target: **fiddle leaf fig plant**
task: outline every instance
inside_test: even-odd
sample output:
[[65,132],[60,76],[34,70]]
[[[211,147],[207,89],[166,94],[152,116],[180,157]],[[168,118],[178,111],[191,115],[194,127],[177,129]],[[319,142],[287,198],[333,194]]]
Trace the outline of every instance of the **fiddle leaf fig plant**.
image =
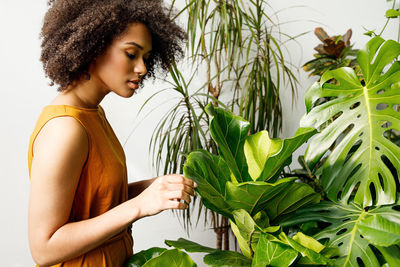
[[[371,39],[367,44],[365,49],[358,51],[357,60],[361,69],[363,79],[359,79],[353,69],[345,67],[326,72],[322,76],[320,81],[313,84],[307,91],[305,97],[307,113],[301,120],[301,126],[306,127],[316,126],[321,130],[311,141],[305,155],[306,162],[311,169],[315,167],[318,162],[324,161],[319,171],[321,183],[326,192],[329,199],[335,202],[347,203],[354,198],[354,202],[364,207],[394,203],[396,199],[396,184],[398,177],[394,170],[400,170],[400,147],[392,140],[391,136],[398,136],[400,129],[400,91],[397,86],[400,82],[400,63],[397,59],[400,54],[400,43],[392,40],[385,41],[379,36]],[[321,98],[325,100],[320,103]]]
[[[293,137],[285,140],[277,139],[270,139],[268,134],[265,130],[249,136],[249,122],[227,111],[209,104],[205,109],[212,119],[210,123],[210,132],[217,146],[219,156],[214,155],[204,150],[195,151],[190,153],[184,166],[184,175],[197,183],[197,190],[204,205],[208,208],[230,219],[230,224],[243,254],[239,257],[236,252],[213,252],[205,256],[204,262],[213,266],[264,266],[271,263],[281,266],[295,262],[301,258],[304,262],[325,265],[331,261],[321,254],[321,249],[315,252],[309,245],[319,243],[315,240],[304,235],[296,240],[286,235],[279,225],[279,220],[292,213],[299,208],[319,202],[321,196],[313,191],[309,185],[296,182],[296,177],[291,177],[278,179],[277,174],[285,166],[291,162],[291,155],[296,149],[316,133],[316,128],[300,128]],[[281,261],[282,255],[273,253],[273,251],[283,249],[289,250],[284,253],[286,261]],[[169,241],[170,245],[185,249],[185,243]],[[194,247],[192,243],[187,243],[187,251],[193,252]],[[199,252],[204,252],[204,247],[198,245]],[[301,240],[314,240],[314,242],[301,242]],[[272,254],[265,255],[268,250]]]
[[[308,204],[319,202],[320,195],[314,192],[308,185],[296,183],[293,178],[282,179],[274,183],[264,182],[271,179],[277,173],[269,169],[278,170],[290,162],[291,154],[310,137],[316,133],[315,128],[300,128],[294,137],[286,140],[270,139],[264,131],[248,136],[248,129],[249,123],[240,117],[210,104],[205,109],[212,118],[210,125],[210,132],[217,145],[220,155],[216,156],[204,150],[200,150],[190,153],[184,166],[184,175],[197,183],[197,190],[202,199],[203,204],[208,208],[233,220],[232,211],[239,209],[244,209],[252,216],[263,210],[270,215],[273,220],[282,215]],[[262,143],[268,145],[260,145],[258,152],[255,143]],[[296,194],[287,195],[295,190]]]

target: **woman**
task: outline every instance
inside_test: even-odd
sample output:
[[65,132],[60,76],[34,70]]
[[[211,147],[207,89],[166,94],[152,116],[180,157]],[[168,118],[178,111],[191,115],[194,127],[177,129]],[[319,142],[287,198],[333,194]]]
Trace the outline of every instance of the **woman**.
[[99,104],[110,91],[122,97],[130,97],[138,90],[145,76],[153,76],[156,68],[166,71],[172,60],[183,53],[179,44],[185,37],[184,32],[170,20],[160,1],[150,0],[49,0],[50,7],[45,17],[41,34],[42,40],[42,53],[41,58],[46,74],[59,88],[59,93],[49,106],[43,109],[31,138],[29,150],[30,190],[29,217],[29,239],[32,257],[39,266],[121,266],[132,254],[133,243],[130,228],[131,224],[138,219],[156,214],[167,209],[186,209],[194,192],[194,182],[180,175],[168,175],[127,185],[125,157],[121,146],[106,119],[103,110]]

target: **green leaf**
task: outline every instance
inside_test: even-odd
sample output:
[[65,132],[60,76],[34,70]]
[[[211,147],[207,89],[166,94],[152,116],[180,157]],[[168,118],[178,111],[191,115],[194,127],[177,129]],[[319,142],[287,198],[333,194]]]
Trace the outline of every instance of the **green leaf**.
[[372,37],[373,35],[377,35],[375,33],[375,28],[374,30],[370,30],[364,29],[367,30],[367,31],[362,34],[369,36],[370,37]]
[[218,146],[219,155],[225,160],[237,182],[251,181],[251,177],[248,173],[247,163],[244,154],[244,143],[247,136],[250,125],[247,121],[240,117],[234,115],[217,107],[213,107],[211,103],[206,106],[205,110],[212,118],[210,125],[210,131],[211,135]]
[[370,217],[363,220],[359,223],[359,230],[363,237],[370,241],[373,245],[382,246],[386,247],[395,244],[400,244],[400,226],[399,222],[391,221],[386,218],[379,215],[374,215]]
[[151,259],[144,264],[143,267],[157,267],[161,266],[178,267],[197,267],[196,263],[191,259],[189,255],[177,249],[173,249],[171,250],[167,250],[163,252],[158,256]]
[[307,257],[313,264],[317,264],[328,265],[326,264],[333,262],[329,259],[328,259],[321,254],[320,254],[309,248],[304,246],[293,239],[288,237],[283,231],[279,236],[279,239],[282,240],[291,247],[300,253],[303,257]]
[[204,259],[204,263],[210,265],[214,267],[222,266],[243,267],[250,267],[251,265],[251,259],[248,258],[241,254],[237,252],[225,250],[219,250],[217,251],[212,253],[205,256]]
[[[321,183],[326,192],[329,199],[346,203],[352,198],[355,191],[354,201],[364,207],[374,205],[394,204],[396,195],[396,177],[391,170],[400,168],[400,147],[390,140],[389,136],[392,131],[400,133],[400,114],[397,110],[400,94],[400,90],[393,86],[400,81],[400,64],[396,59],[400,54],[400,44],[392,40],[385,41],[379,37],[374,37],[368,43],[365,49],[358,52],[357,59],[363,74],[364,82],[360,81],[353,69],[349,68],[342,68],[326,72],[321,78],[321,81],[314,84],[307,90],[305,98],[307,113],[301,120],[301,126],[319,126],[321,130],[311,141],[306,152],[305,159],[310,167],[314,168],[319,161],[324,159],[324,163],[321,168]],[[318,104],[321,99],[326,100]]]
[[293,236],[293,240],[305,247],[310,249],[318,253],[319,253],[326,247],[313,238],[310,237],[300,232],[298,232],[297,234]]
[[146,250],[143,250],[135,254],[131,257],[129,259],[125,264],[125,267],[139,267],[141,266],[151,259],[158,256],[163,252],[167,250],[168,249],[158,247],[154,247]]
[[212,248],[200,245],[200,244],[194,242],[183,238],[179,238],[177,241],[169,240],[165,240],[165,242],[168,246],[172,246],[178,249],[183,249],[190,253],[194,252],[198,252],[211,253],[216,251],[217,249]]
[[295,133],[294,137],[282,140],[278,139],[272,139],[272,143],[277,143],[273,145],[274,149],[279,146],[282,148],[276,153],[269,156],[265,164],[262,172],[256,180],[259,181],[267,181],[276,174],[280,172],[285,165],[286,162],[291,163],[287,161],[291,156],[295,150],[296,150],[303,144],[311,137],[317,133],[317,130],[314,128],[299,128]]
[[230,223],[231,229],[235,236],[238,243],[240,249],[243,255],[249,258],[253,257],[250,255],[252,254],[250,248],[248,241],[245,237],[242,236],[238,226],[231,220]]
[[267,131],[261,131],[247,137],[245,141],[244,147],[244,151],[246,159],[248,166],[249,174],[253,180],[257,180],[264,168],[266,162],[270,155],[275,154],[281,150],[283,145],[282,140],[276,139],[270,139]]
[[256,250],[254,256],[253,260],[252,267],[263,267],[267,266],[276,267],[285,267],[289,266],[297,259],[298,252],[289,246],[280,242],[275,242],[268,240],[267,235],[262,233],[258,242]]
[[253,219],[246,211],[241,209],[242,210],[237,210],[233,211],[234,222],[231,219],[231,225],[234,233],[238,240],[239,246],[241,249],[242,253],[248,257],[252,257],[251,252],[255,250],[257,245],[258,240],[260,235],[260,229],[257,225]]
[[230,171],[227,165],[223,159],[208,152],[203,150],[199,150],[190,153],[184,166],[184,176],[191,179],[197,183],[197,187],[196,190],[202,198],[203,204],[208,208],[229,218],[233,218],[231,213],[231,209],[224,199],[225,189],[225,183],[230,180]]
[[390,18],[396,18],[400,16],[400,12],[398,10],[392,9],[390,9],[386,11],[385,16],[385,17]]
[[293,212],[302,207],[317,203],[320,201],[321,196],[312,189],[309,185],[301,183],[293,183],[288,189],[277,195],[272,199],[268,203],[265,210],[270,220],[275,224],[279,222],[283,217]]
[[378,249],[383,256],[389,266],[400,266],[400,249],[398,246],[382,247],[377,246],[376,248]]
[[[360,260],[366,266],[380,266],[379,261],[379,257],[373,249],[371,249],[371,245],[380,243],[386,234],[382,235],[382,231],[372,231],[371,228],[378,229],[392,228],[395,233],[398,227],[395,225],[400,223],[400,213],[396,210],[399,204],[376,207],[370,207],[367,212],[360,206],[352,202],[348,205],[338,203],[326,202],[322,202],[314,206],[302,209],[297,211],[295,216],[282,223],[283,227],[291,225],[297,225],[305,222],[316,221],[324,222],[330,225],[312,237],[324,243],[329,248],[338,249],[333,255],[338,257],[334,266],[358,266]],[[385,245],[393,245],[399,240],[391,239]],[[375,220],[372,218],[380,216],[383,220]],[[371,224],[376,223],[376,225]]]
[[248,182],[237,184],[229,182],[226,185],[226,191],[225,198],[227,203],[231,206],[233,210],[242,209],[246,210],[251,216],[253,216],[260,211],[265,209],[269,205],[269,201],[282,192],[289,189],[294,182],[294,178],[286,178],[288,179],[283,179],[274,184],[271,184],[263,182]]

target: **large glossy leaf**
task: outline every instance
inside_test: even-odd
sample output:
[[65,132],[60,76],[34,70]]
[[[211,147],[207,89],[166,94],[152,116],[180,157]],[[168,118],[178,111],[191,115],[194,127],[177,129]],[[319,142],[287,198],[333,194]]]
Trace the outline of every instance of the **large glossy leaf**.
[[[333,263],[333,261],[327,258],[323,255],[318,252],[314,251],[315,247],[315,245],[310,243],[311,242],[306,242],[302,244],[289,237],[283,232],[279,234],[279,239],[283,241],[283,242],[287,244],[295,250],[299,252],[302,256],[307,258],[308,260],[307,261],[312,263],[313,264],[325,265]],[[309,247],[305,246],[308,245]]]
[[263,182],[248,182],[237,184],[229,182],[226,185],[226,195],[225,193],[226,202],[235,210],[239,209],[243,209],[247,211],[251,216],[253,216],[260,211],[265,209],[269,205],[269,201],[282,192],[289,189],[294,182],[294,178],[287,178],[281,180],[274,184]]
[[177,267],[197,267],[196,263],[191,259],[189,255],[177,249],[173,249],[171,250],[167,250],[163,252],[158,256],[151,259],[144,264],[143,267],[158,267],[162,266]]
[[321,196],[312,189],[309,185],[301,183],[293,183],[288,189],[278,194],[272,199],[268,203],[266,206],[265,211],[271,222],[271,224],[276,224],[286,216],[291,213],[302,207],[317,203],[320,201]]
[[251,259],[248,258],[241,254],[237,252],[225,250],[218,250],[218,251],[208,254],[204,257],[204,263],[212,266],[215,267],[223,266],[224,267],[250,267],[251,265]]
[[390,246],[394,244],[400,244],[400,221],[397,219],[400,219],[400,214],[398,218],[394,217],[391,221],[381,215],[378,214],[367,218],[359,222],[359,230],[362,235],[373,244],[379,246],[386,246],[384,247]]
[[244,144],[244,151],[246,159],[248,166],[248,170],[251,177],[255,182],[259,177],[263,170],[266,162],[269,157],[279,152],[282,148],[283,142],[279,139],[270,139],[267,131],[261,131],[247,137]]
[[125,267],[140,267],[148,261],[153,258],[158,256],[163,252],[167,250],[164,248],[156,247],[152,247],[152,248],[145,250],[139,251],[141,252],[136,253],[131,257],[129,259],[125,264]]
[[289,246],[280,242],[275,242],[268,240],[267,235],[262,233],[259,239],[252,263],[252,267],[263,267],[267,266],[276,267],[286,267],[291,265],[296,259],[298,255],[298,252]]
[[400,113],[398,109],[400,101],[400,91],[397,85],[400,81],[400,64],[396,59],[400,54],[400,44],[392,40],[386,41],[379,37],[375,37],[368,42],[366,48],[358,52],[357,58],[365,81],[361,82],[353,70],[349,68],[342,68],[326,72],[321,78],[321,81],[314,84],[307,91],[305,97],[307,113],[301,120],[301,126],[315,126],[320,127],[321,131],[310,143],[306,152],[306,159],[311,168],[325,156],[326,160],[322,167],[321,183],[331,200],[347,203],[355,190],[354,201],[364,207],[374,205],[390,204],[395,202],[397,176],[392,173],[393,169],[400,170],[400,148],[387,137],[393,132],[400,133]]
[[217,251],[217,249],[204,246],[189,240],[183,238],[179,238],[179,239],[175,241],[171,240],[165,240],[165,242],[168,246],[172,246],[178,249],[183,249],[187,251],[188,252],[196,252],[211,253]]
[[[334,266],[358,266],[360,260],[366,266],[381,266],[379,262],[379,255],[371,248],[374,244],[379,251],[383,246],[388,247],[398,244],[398,238],[388,238],[385,240],[389,233],[395,236],[399,234],[397,226],[400,222],[399,204],[376,207],[372,207],[367,211],[357,204],[351,202],[349,205],[337,204],[330,202],[323,202],[314,206],[302,209],[296,212],[296,216],[282,223],[283,226],[296,225],[306,222],[315,221],[319,221],[331,224],[315,235],[315,239],[326,242],[326,246],[337,249],[336,256],[339,256]],[[399,259],[400,255],[397,256],[393,255]]]
[[278,152],[274,153],[267,154],[268,156],[261,174],[259,176],[256,180],[259,181],[267,181],[273,177],[282,170],[282,168],[291,163],[291,157],[294,151],[296,150],[311,137],[317,133],[317,130],[314,128],[299,128],[296,132],[294,136],[290,138],[282,140],[278,139],[272,139],[271,142],[276,143],[275,148],[279,144],[281,148]]
[[376,247],[382,255],[385,260],[388,267],[395,266],[400,266],[400,250],[399,246],[381,247],[376,246],[378,247]]
[[235,210],[233,212],[234,220],[231,220],[230,222],[232,230],[236,237],[240,248],[243,254],[249,258],[253,257],[252,256],[252,252],[254,252],[256,248],[260,234],[261,230],[251,216],[244,210]]
[[250,125],[247,121],[242,118],[220,108],[213,107],[211,103],[206,107],[206,111],[212,118],[210,125],[210,132],[212,137],[217,144],[219,154],[225,161],[229,167],[237,182],[251,181],[252,180],[248,172],[248,169],[244,153],[244,143],[247,136]]
[[184,175],[197,183],[197,191],[202,198],[203,204],[208,208],[229,218],[232,218],[231,212],[232,210],[226,202],[224,198],[225,192],[225,185],[227,181],[230,181],[230,171],[227,165],[223,159],[208,152],[203,150],[199,150],[190,153],[184,166]]

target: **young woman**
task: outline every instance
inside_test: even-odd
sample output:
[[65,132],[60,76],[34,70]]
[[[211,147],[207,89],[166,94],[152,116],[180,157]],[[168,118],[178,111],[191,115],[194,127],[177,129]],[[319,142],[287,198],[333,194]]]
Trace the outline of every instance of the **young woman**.
[[185,37],[184,32],[168,17],[167,12],[160,1],[152,0],[53,0],[45,17],[41,34],[42,40],[42,53],[41,58],[46,74],[59,88],[59,95],[42,111],[30,140],[29,154],[30,188],[29,219],[29,239],[32,257],[39,266],[121,266],[132,254],[133,242],[130,229],[132,223],[140,218],[153,215],[167,209],[186,209],[194,192],[194,183],[181,175],[169,175],[134,183],[128,185],[124,153],[99,104],[110,91],[122,97],[131,97],[140,86],[145,77],[152,76],[157,68],[166,71],[172,60],[182,54],[180,43]]

